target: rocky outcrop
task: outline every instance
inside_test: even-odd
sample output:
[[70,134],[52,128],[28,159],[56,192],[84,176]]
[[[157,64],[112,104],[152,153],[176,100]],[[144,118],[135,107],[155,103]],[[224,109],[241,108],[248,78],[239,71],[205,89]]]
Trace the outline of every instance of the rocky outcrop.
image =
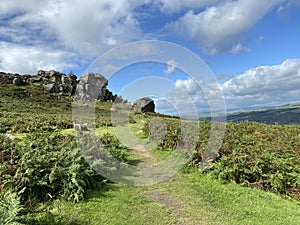
[[68,95],[73,95],[76,89],[77,77],[71,74],[70,75],[66,75],[62,73],[53,70],[47,71],[39,70],[37,75],[23,75],[6,73],[0,72],[0,84],[13,84],[17,86],[26,85],[34,85],[42,87],[46,92],[53,93]]
[[123,101],[122,97],[117,95],[118,94],[113,94],[110,90],[106,89],[105,97],[104,97],[103,101],[119,102],[121,101],[122,103]]
[[23,75],[15,74],[0,72],[0,84],[13,84],[18,86],[20,85],[24,85],[28,83],[28,80],[33,76],[31,75]]
[[54,83],[49,83],[51,84],[44,84],[43,87],[44,90],[49,93],[59,93],[60,91],[60,90],[58,85]]
[[155,112],[155,106],[154,102],[151,98],[147,97],[142,97],[144,98],[141,98],[137,100],[133,103],[133,110],[136,112]]
[[0,72],[0,84],[12,84],[17,86],[28,85],[32,85],[37,86],[41,88],[46,92],[52,94],[59,94],[71,96],[75,95],[76,99],[87,100],[94,99],[100,101],[109,101],[119,103],[123,103],[125,102],[122,97],[112,93],[112,92],[107,89],[108,82],[106,78],[100,74],[92,73],[86,73],[81,76],[80,81],[77,80],[77,76],[71,73],[67,75],[53,70],[47,71],[39,70],[37,75],[23,75]]
[[47,71],[39,70],[37,75],[32,77],[30,80],[33,83],[40,84],[46,92],[59,94],[57,93],[60,93],[66,95],[74,95],[76,90],[77,79],[76,75],[71,74],[67,75],[64,74],[53,70],[49,71]]

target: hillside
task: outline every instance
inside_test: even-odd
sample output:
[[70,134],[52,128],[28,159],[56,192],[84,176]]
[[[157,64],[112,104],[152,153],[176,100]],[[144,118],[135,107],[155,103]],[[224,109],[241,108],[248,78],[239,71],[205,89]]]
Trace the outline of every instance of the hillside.
[[251,121],[269,124],[300,124],[300,106],[294,105],[287,105],[289,106],[285,106],[274,108],[262,110],[247,111],[243,112],[233,113],[228,114],[227,119],[229,121],[236,122],[247,121]]
[[[13,135],[19,139],[13,139],[0,134],[0,210],[7,219],[7,223],[0,220],[1,224],[11,224],[13,220],[25,224],[177,224],[297,224],[300,219],[300,127],[296,125],[269,125],[252,122],[228,123],[225,137],[217,158],[206,170],[198,170],[209,139],[211,124],[208,120],[199,123],[199,137],[190,162],[175,175],[163,182],[143,187],[136,187],[112,182],[94,172],[82,156],[75,139],[72,118],[73,96],[44,92],[40,87],[32,85],[17,86],[12,84],[0,85],[0,133]],[[140,167],[164,160],[176,149],[181,139],[181,122],[179,118],[149,113],[146,118],[140,113],[129,112],[128,126],[134,137],[143,143],[156,138],[161,138],[159,144],[152,149],[148,150],[140,146],[128,146],[119,140],[111,119],[111,108],[113,103],[98,101],[95,108],[96,130],[101,141],[115,158],[123,162]],[[161,124],[166,124],[165,137],[160,136],[158,128],[150,130],[155,118]],[[88,133],[82,133],[87,140],[92,140]],[[188,132],[198,132],[193,130]]]
[[[276,124],[280,125],[289,124],[300,124],[300,106],[298,105],[286,105],[280,107],[263,109],[255,110],[249,110],[233,112],[227,112],[227,116],[226,118],[228,122],[233,122],[237,123],[238,122],[255,122],[268,124],[272,125]],[[211,118],[208,114],[204,114],[199,116],[199,120],[211,120]]]

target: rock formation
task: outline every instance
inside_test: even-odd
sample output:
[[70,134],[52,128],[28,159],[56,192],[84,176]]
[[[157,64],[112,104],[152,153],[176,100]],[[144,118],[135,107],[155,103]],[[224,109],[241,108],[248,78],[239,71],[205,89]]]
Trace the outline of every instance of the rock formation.
[[71,75],[66,75],[62,73],[51,70],[52,71],[47,71],[39,70],[37,76],[34,76],[29,80],[33,83],[37,83],[41,85],[46,92],[53,93],[57,93],[55,94],[61,93],[65,95],[74,95],[76,88],[77,79],[76,75],[70,74]]
[[155,112],[155,106],[154,102],[151,98],[147,97],[142,97],[144,98],[141,98],[137,100],[133,103],[133,110],[136,112]]
[[29,78],[33,77],[30,75],[23,75],[15,74],[0,72],[0,84],[9,84],[20,85],[24,85],[28,83]]
[[106,78],[100,74],[90,73],[86,73],[81,76],[80,81],[77,80],[77,76],[71,73],[68,75],[52,70],[48,71],[39,70],[37,75],[23,75],[7,73],[0,72],[0,84],[13,84],[17,86],[26,85],[32,85],[37,86],[41,88],[46,92],[52,94],[59,94],[71,96],[76,94],[75,98],[83,100],[88,100],[95,99],[99,101],[109,101],[119,103],[123,103],[124,101],[121,96],[114,94],[107,89],[108,82]]
[[108,83],[107,79],[103,76],[99,74],[91,73],[86,73],[81,76],[80,82],[77,85],[76,95],[76,99],[87,100],[97,100],[102,101],[105,99],[106,89]]
[[55,70],[47,71],[39,70],[37,75],[23,75],[6,73],[0,72],[0,83],[3,84],[13,84],[17,86],[26,85],[34,85],[42,87],[46,92],[53,93],[60,93],[66,95],[72,95],[75,93],[76,87],[77,78],[76,76],[71,74],[69,75],[65,75],[65,74],[54,71]]

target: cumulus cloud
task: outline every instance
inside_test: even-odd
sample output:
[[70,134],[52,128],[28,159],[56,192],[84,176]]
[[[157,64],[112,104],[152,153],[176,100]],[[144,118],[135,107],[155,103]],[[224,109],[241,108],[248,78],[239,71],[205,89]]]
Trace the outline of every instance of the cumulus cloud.
[[[139,26],[139,23],[134,16],[133,9],[148,2],[148,0],[141,1],[125,0],[112,1],[108,0],[99,1],[97,0],[91,0],[88,2],[81,0],[28,0],[24,5],[24,1],[18,0],[14,1],[6,0],[0,1],[0,30],[2,43],[10,43],[14,46],[8,53],[7,49],[1,49],[2,53],[0,59],[3,65],[0,70],[12,69],[11,73],[19,71],[22,67],[16,65],[23,65],[28,67],[34,64],[38,67],[44,66],[42,60],[38,60],[32,52],[41,51],[36,49],[41,49],[45,50],[45,45],[47,48],[46,56],[56,51],[57,57],[40,57],[48,59],[48,64],[56,65],[56,69],[60,69],[63,63],[57,63],[64,58],[63,54],[73,54],[82,59],[90,60],[102,54],[109,49],[123,43],[135,40],[144,39],[145,37]],[[14,57],[12,63],[7,57]],[[4,56],[3,51],[4,51],[11,56]],[[29,53],[23,55],[25,48]],[[29,70],[24,68],[24,72]]]
[[188,96],[194,104],[196,109],[203,112],[213,111],[213,114],[224,110],[224,99],[222,94],[220,85],[216,81],[212,80],[200,80],[189,78],[185,80],[177,80],[174,85],[175,89],[174,90],[175,95],[177,99],[177,102],[179,102],[183,105],[187,98],[186,97],[182,98],[182,96]]
[[193,10],[190,10],[184,15],[176,21],[168,24],[166,27],[167,30],[170,30],[179,34],[187,35],[189,38],[198,42],[211,54],[216,54],[226,52],[238,53],[247,50],[240,42],[243,38],[242,34],[250,29],[260,20],[275,6],[284,1],[284,0],[257,1],[249,0],[239,0],[237,1],[226,1],[216,5],[208,7],[204,10],[198,13]]
[[[220,0],[138,0],[91,0],[87,1],[83,0],[29,0],[25,2],[21,0],[0,0],[0,41],[3,48],[0,60],[1,64],[0,70],[10,69],[14,72],[22,70],[20,65],[28,66],[45,67],[43,60],[38,60],[33,52],[48,51],[44,55],[57,53],[56,57],[45,56],[49,64],[58,66],[53,69],[61,69],[65,63],[66,69],[70,65],[69,61],[62,64],[61,60],[66,60],[70,55],[77,60],[77,64],[87,64],[108,50],[121,44],[133,41],[147,39],[154,36],[161,35],[161,30],[163,26],[167,32],[172,31],[177,35],[182,34],[186,38],[195,40],[211,54],[218,54],[224,52],[229,52],[236,54],[250,51],[244,42],[243,35],[274,7],[287,0],[254,1],[250,0],[232,0],[228,1]],[[162,24],[155,30],[148,31],[142,26],[144,17],[139,17],[139,12],[146,11],[149,7],[155,10],[155,18],[163,18],[164,23],[171,18],[175,21],[168,24]],[[174,68],[171,63],[165,73],[171,73]],[[13,46],[9,52],[3,46],[7,44]],[[3,51],[10,54],[10,56],[4,55]],[[147,19],[152,20],[151,13]],[[28,54],[23,54],[25,48]],[[13,60],[8,60],[9,56]]]
[[75,50],[84,55],[99,55],[110,48],[129,41],[141,39],[144,37],[142,31],[140,30],[138,21],[134,18],[132,10],[137,5],[132,1],[121,0],[117,1],[102,1],[92,0],[87,4],[81,0],[72,1],[68,0],[66,1],[60,1],[60,6],[54,5],[59,8],[52,13],[46,10],[42,13],[48,22],[49,22],[53,29],[57,31],[60,40],[68,47]]
[[250,51],[250,49],[246,47],[239,43],[235,45],[234,45],[230,51],[230,53],[235,54],[242,53],[246,53]]
[[175,108],[187,113],[190,109],[186,107],[187,103],[192,104],[196,107],[199,112],[211,112],[212,109],[218,112],[218,106],[221,111],[222,109],[222,99],[225,101],[226,109],[244,109],[248,107],[256,107],[277,106],[290,103],[299,102],[300,90],[300,59],[289,59],[278,65],[257,67],[249,70],[244,73],[232,78],[224,83],[219,85],[214,82],[210,82],[196,81],[190,78],[183,80],[177,80],[174,85],[174,97],[167,100],[165,99],[158,99],[159,109],[163,112],[171,112]]
[[39,69],[48,70],[53,70],[51,69],[60,70],[72,70],[77,67],[72,60],[76,57],[72,53],[61,50],[54,50],[45,48],[29,46],[23,46],[10,43],[0,42],[0,67],[1,71],[6,72],[18,73],[23,74],[35,74]]
[[250,106],[274,106],[299,101],[300,91],[300,59],[288,59],[281,64],[272,66],[262,66],[249,70],[242,74],[226,82],[221,86],[227,103],[229,107],[233,107],[237,106],[241,107]]

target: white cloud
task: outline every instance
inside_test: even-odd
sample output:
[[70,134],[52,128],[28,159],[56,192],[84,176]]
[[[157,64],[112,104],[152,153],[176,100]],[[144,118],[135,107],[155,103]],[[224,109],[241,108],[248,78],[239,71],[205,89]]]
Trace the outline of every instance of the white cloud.
[[[142,1],[124,0],[113,1],[109,0],[90,0],[88,3],[83,0],[29,0],[25,2],[20,0],[13,1],[7,0],[0,1],[0,25],[1,39],[11,43],[14,46],[9,53],[6,49],[0,49],[2,53],[0,59],[2,62],[0,70],[6,70],[19,71],[24,67],[24,72],[29,70],[29,66],[35,64],[34,68],[44,66],[43,60],[37,59],[33,53],[40,49],[47,49],[48,53],[44,53],[45,56],[55,52],[57,59],[47,62],[54,65],[55,69],[60,69],[63,63],[59,62],[65,53],[77,55],[77,59],[81,59],[90,60],[102,54],[109,49],[123,43],[135,40],[144,39],[145,37],[139,26],[139,23],[134,16],[133,9],[149,1],[147,0]],[[15,68],[13,62],[8,61],[9,57],[15,62]],[[4,56],[3,51],[9,54],[10,56]],[[25,48],[28,53],[23,55]],[[9,64],[4,66],[4,62]],[[38,61],[33,62],[34,58]]]
[[[177,80],[174,85],[174,97],[169,98],[168,101],[161,99],[157,100],[160,112],[170,113],[175,108],[179,111],[188,113],[188,111],[191,111],[187,104],[195,106],[199,112],[209,112],[213,109],[216,110],[223,110],[222,99],[225,99],[226,108],[231,109],[243,109],[247,107],[254,107],[277,106],[290,103],[299,102],[300,90],[300,59],[288,59],[281,64],[272,66],[262,66],[248,70],[244,73],[229,80],[223,84],[219,85],[213,82],[209,82],[205,83],[200,81],[195,81],[190,78],[183,80]],[[221,89],[221,92],[217,91]]]
[[129,41],[141,39],[144,37],[137,20],[133,16],[132,10],[137,5],[130,1],[121,0],[117,1],[103,1],[91,0],[87,5],[85,1],[79,0],[74,1],[68,0],[66,1],[61,1],[59,9],[55,13],[51,13],[46,9],[43,14],[52,27],[52,29],[57,31],[59,38],[64,44],[66,46],[77,51],[83,55],[89,55],[98,56],[106,50],[110,48]]
[[207,7],[207,6],[215,4],[222,1],[222,0],[178,0],[157,0],[156,2],[159,6],[160,4],[160,8],[163,12],[171,14],[172,13],[176,13],[180,11],[182,11],[186,9],[199,9]]
[[250,29],[269,12],[271,8],[284,1],[285,0],[265,0],[261,1],[245,0],[239,0],[235,1],[223,1],[220,4],[208,7],[203,11],[198,13],[193,10],[188,11],[187,13],[176,21],[171,23],[166,26],[166,29],[186,36],[191,39],[196,41],[209,51],[210,54],[216,54],[224,52],[229,52],[236,53],[247,50],[239,43],[243,38],[242,34]]
[[299,101],[300,91],[300,59],[288,59],[281,64],[272,66],[263,66],[251,69],[240,75],[226,82],[222,85],[222,89],[229,107],[240,106],[238,107],[253,106],[274,106]]
[[173,60],[169,60],[167,63],[167,69],[163,71],[168,75],[169,75],[175,72],[176,67],[178,66],[177,62]]
[[229,52],[233,54],[244,53],[249,52],[250,50],[250,49],[244,46],[239,43],[240,44],[237,44],[234,46],[232,48]]
[[51,69],[60,70],[71,70],[77,67],[71,61],[71,59],[74,59],[74,54],[60,50],[53,50],[45,48],[28,46],[23,46],[4,42],[0,42],[0,70],[4,72],[8,72],[24,74],[35,74],[39,69],[48,70],[53,70]]
[[[178,20],[165,26],[177,35],[181,34],[188,38],[198,42],[213,55],[223,52],[229,52],[236,54],[249,51],[243,39],[243,34],[254,26],[272,7],[288,0],[255,1],[251,0],[201,0],[197,1],[191,0],[93,0],[86,1],[82,0],[26,0],[25,4],[23,0],[0,0],[0,17],[1,65],[0,70],[20,71],[24,67],[24,72],[29,70],[29,66],[34,65],[35,68],[45,66],[44,61],[36,57],[32,52],[48,51],[44,55],[50,54],[58,56],[48,56],[46,62],[53,65],[54,69],[68,68],[70,64],[68,59],[64,64],[62,61],[70,58],[75,59],[77,64],[86,64],[110,49],[124,43],[140,40],[153,36],[161,35],[161,29],[166,24],[160,24],[158,30],[151,30],[149,34],[143,25],[143,17],[139,17],[139,12],[147,11],[148,6],[154,11],[156,15],[149,14],[148,20],[155,18],[171,19]],[[9,42],[12,47],[9,52],[3,46]],[[171,64],[165,72],[170,74],[174,68]],[[152,54],[150,49],[145,49],[145,54]],[[147,5],[146,9],[141,9],[143,5]],[[24,54],[25,48],[28,54]]]
[[220,94],[220,86],[216,83],[209,81],[200,80],[196,80],[191,78],[184,80],[177,80],[174,84],[174,97],[169,99],[171,103],[175,106],[177,110],[181,112],[181,114],[187,114],[192,112],[193,108],[198,112],[209,112],[211,107],[214,112],[221,110],[222,112],[222,107],[224,106],[223,102],[223,98]]

